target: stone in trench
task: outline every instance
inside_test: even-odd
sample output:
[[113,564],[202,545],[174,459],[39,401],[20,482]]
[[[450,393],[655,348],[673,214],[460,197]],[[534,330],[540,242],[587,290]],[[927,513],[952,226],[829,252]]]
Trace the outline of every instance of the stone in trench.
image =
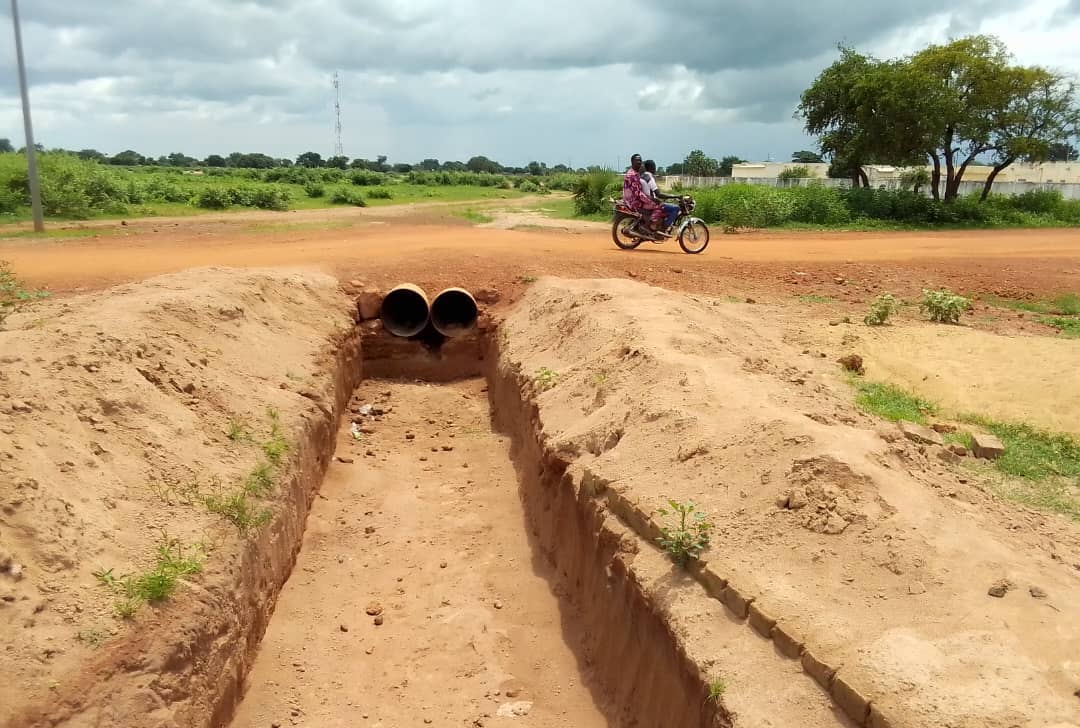
[[949,445],[948,448],[951,452],[959,457],[965,457],[968,455],[968,451],[966,447],[961,444],[955,443]]
[[988,591],[989,596],[1002,599],[1013,586],[1012,582],[1007,579],[1001,579],[993,584]]
[[900,421],[899,427],[906,438],[916,443],[928,445],[944,445],[944,440],[940,434],[927,427],[915,423],[904,421]]
[[380,292],[375,289],[368,288],[359,292],[356,300],[358,313],[361,320],[371,320],[379,317],[383,298]]
[[1038,599],[1046,599],[1048,595],[1043,589],[1037,586],[1032,586],[1029,588],[1029,592],[1032,597]]
[[1005,448],[1003,444],[997,437],[987,434],[975,434],[973,437],[973,445],[972,450],[974,455],[979,458],[988,459],[996,459],[1002,456],[1005,452]]

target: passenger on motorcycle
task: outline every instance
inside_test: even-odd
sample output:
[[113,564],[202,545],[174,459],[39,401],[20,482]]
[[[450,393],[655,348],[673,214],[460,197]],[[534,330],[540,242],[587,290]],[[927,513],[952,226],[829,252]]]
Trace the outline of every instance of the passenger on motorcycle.
[[642,157],[638,154],[634,154],[631,158],[631,165],[624,175],[623,190],[623,201],[629,208],[642,214],[644,219],[651,225],[651,229],[655,231],[665,212],[646,190],[641,177],[641,172],[643,168]]
[[640,174],[643,187],[652,199],[659,204],[665,216],[663,230],[668,231],[675,221],[680,211],[679,205],[662,203],[661,200],[676,200],[680,199],[678,195],[670,195],[660,192],[655,176],[657,169],[655,161],[650,159],[644,162],[644,172]]

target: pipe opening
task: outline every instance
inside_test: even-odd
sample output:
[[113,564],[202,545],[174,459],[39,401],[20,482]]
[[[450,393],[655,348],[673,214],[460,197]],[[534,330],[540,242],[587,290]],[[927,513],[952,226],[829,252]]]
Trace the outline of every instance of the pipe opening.
[[430,312],[427,298],[422,289],[408,284],[393,289],[383,299],[380,316],[384,326],[390,333],[400,337],[412,337],[422,332],[429,321]]
[[450,288],[439,293],[432,303],[430,312],[432,326],[440,333],[448,337],[454,337],[465,333],[475,326],[478,315],[478,308],[475,300],[471,294],[462,289]]

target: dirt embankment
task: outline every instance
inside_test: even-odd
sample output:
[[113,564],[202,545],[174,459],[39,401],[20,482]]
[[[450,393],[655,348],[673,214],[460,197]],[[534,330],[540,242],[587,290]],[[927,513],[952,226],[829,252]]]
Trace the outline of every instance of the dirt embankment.
[[[580,495],[595,499],[599,513],[651,541],[662,519],[654,514],[667,498],[698,503],[718,526],[696,580],[684,579],[647,544],[623,559],[657,603],[666,605],[670,626],[696,665],[713,664],[726,682],[725,705],[751,722],[773,715],[777,701],[761,685],[775,671],[724,659],[723,623],[711,617],[705,604],[723,602],[736,620],[750,618],[743,630],[766,634],[858,723],[914,727],[1044,725],[1080,722],[1080,675],[1074,657],[1080,653],[1080,536],[1074,523],[997,502],[927,448],[896,440],[895,433],[855,411],[831,361],[787,345],[778,326],[766,324],[744,307],[675,295],[626,281],[540,281],[502,327],[502,363],[541,388],[537,418],[546,448],[564,461]],[[989,587],[1004,579],[1014,586],[1002,599],[987,594]]]
[[[202,724],[216,711],[230,712],[280,586],[291,569],[306,514],[332,446],[336,418],[360,375],[359,342],[348,301],[329,277],[296,273],[210,270],[171,275],[100,294],[47,303],[11,319],[0,335],[0,534],[0,616],[5,678],[0,688],[0,724],[14,726],[125,726],[184,727]],[[161,584],[165,558],[202,565],[202,576],[180,573],[177,593],[158,604],[144,603]],[[210,507],[240,523],[269,518],[269,525],[244,534]],[[117,610],[135,612],[130,621],[117,618]]]

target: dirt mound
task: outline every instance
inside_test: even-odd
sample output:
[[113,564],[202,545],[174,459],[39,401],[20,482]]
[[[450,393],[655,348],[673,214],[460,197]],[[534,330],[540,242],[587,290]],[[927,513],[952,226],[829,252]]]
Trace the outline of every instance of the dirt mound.
[[[677,295],[627,281],[548,281],[535,284],[501,331],[502,366],[517,368],[537,394],[545,441],[617,518],[651,541],[666,520],[655,512],[669,499],[697,504],[716,524],[701,581],[718,599],[789,653],[858,723],[886,716],[893,726],[1000,726],[1079,722],[1080,607],[1080,551],[1075,523],[998,503],[940,460],[933,448],[877,435],[881,424],[857,412],[835,360],[843,351],[824,358],[795,348],[759,306],[750,308],[700,297]],[[724,703],[744,719],[770,720],[771,705],[756,676],[729,665]],[[708,617],[674,601],[670,608],[677,629],[699,633]],[[639,554],[634,563],[645,583],[668,583],[672,578]],[[1023,586],[1002,599],[988,597],[986,588],[1003,577]],[[1029,598],[1029,587],[1045,587],[1049,599]]]
[[[280,512],[306,514],[306,497],[293,464],[312,455],[301,437],[336,411],[333,373],[351,335],[350,304],[330,277],[298,273],[205,269],[170,275],[92,295],[43,304],[10,319],[0,338],[0,557],[0,642],[5,678],[0,688],[0,724],[131,725],[136,713],[144,726],[195,725],[242,673],[244,654],[230,654],[229,639],[247,639],[291,562],[293,545],[277,533]],[[237,607],[236,581],[253,580],[246,607]],[[199,669],[210,675],[208,684],[190,678]],[[258,561],[245,550],[258,539]]]

